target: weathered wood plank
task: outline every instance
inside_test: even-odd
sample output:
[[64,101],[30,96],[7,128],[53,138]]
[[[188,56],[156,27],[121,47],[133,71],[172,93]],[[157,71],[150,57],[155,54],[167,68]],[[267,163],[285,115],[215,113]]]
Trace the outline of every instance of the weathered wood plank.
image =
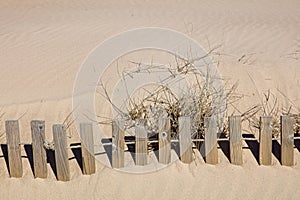
[[70,179],[70,171],[68,158],[67,143],[66,131],[64,125],[60,124],[55,124],[57,125],[53,125],[53,137],[55,149],[55,159],[56,165],[57,179],[60,181],[69,181]]
[[182,116],[184,117],[179,117],[178,121],[179,123],[179,134],[180,152],[180,158],[183,163],[187,163],[188,164],[192,162],[193,160],[192,144],[191,135],[191,121],[190,117]]
[[147,150],[147,140],[148,142],[147,134],[147,130],[141,125],[137,125],[135,129],[136,139],[136,144],[135,157],[136,165],[147,165],[148,161]]
[[112,123],[112,167],[115,168],[123,168],[124,166],[124,150],[125,146],[124,135],[124,121],[122,120],[114,120]]
[[35,121],[31,121],[31,125],[32,143],[33,159],[34,177],[37,178],[47,178],[47,164],[46,151],[44,147],[45,135],[45,122],[43,121],[33,120]]
[[205,117],[204,121],[205,131],[205,157],[206,163],[211,164],[217,164],[218,162],[217,140],[217,127],[216,118],[214,117]]
[[80,126],[80,134],[81,142],[82,160],[83,174],[89,175],[95,173],[96,169],[95,165],[94,148],[93,129],[93,127],[91,123],[81,123]]
[[229,119],[229,125],[230,143],[230,160],[232,164],[238,165],[242,165],[243,163],[242,143],[241,130],[241,116],[230,116]]
[[170,141],[171,139],[170,124],[170,120],[166,118],[159,118],[159,163],[165,164],[169,164],[171,161],[171,145]]
[[291,116],[281,116],[281,164],[287,166],[293,166],[294,164],[294,129],[293,131],[294,118]]
[[269,116],[264,116],[260,117],[260,125],[259,144],[259,157],[260,165],[271,165],[272,163],[272,134],[271,119],[273,119]]
[[20,141],[19,125],[18,121],[12,120],[8,121],[7,120],[5,124],[6,132],[7,145],[8,153],[9,169],[10,175],[11,177],[15,177],[17,178],[22,177],[23,173],[22,164],[21,154]]

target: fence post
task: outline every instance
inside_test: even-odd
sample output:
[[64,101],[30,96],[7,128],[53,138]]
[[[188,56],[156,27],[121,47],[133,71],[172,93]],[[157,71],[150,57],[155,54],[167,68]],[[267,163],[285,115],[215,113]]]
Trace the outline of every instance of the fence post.
[[17,178],[22,177],[23,173],[22,165],[21,152],[20,145],[20,141],[19,126],[18,121],[14,120],[9,120],[11,121],[6,121],[5,125],[6,131],[7,146],[8,152],[9,169],[10,175],[11,177],[15,177]]
[[168,164],[171,162],[171,145],[170,141],[171,137],[170,128],[170,120],[167,118],[159,118],[159,163]]
[[70,172],[68,158],[67,144],[67,140],[66,133],[64,125],[60,124],[55,124],[57,125],[53,125],[53,135],[55,150],[55,159],[56,165],[57,179],[60,181],[69,181],[70,179]]
[[135,129],[136,138],[136,142],[135,149],[136,147],[135,153],[135,157],[136,165],[146,165],[148,161],[147,160],[147,149],[148,151],[147,142],[147,131],[143,125],[137,125]]
[[122,120],[113,120],[112,123],[112,168],[123,168],[124,166],[124,150],[125,146],[124,135],[124,121]]
[[192,154],[192,149],[191,130],[191,122],[190,117],[183,116],[178,118],[179,124],[179,134],[180,152],[180,157],[182,162],[187,164],[191,163],[193,159]]
[[83,174],[89,175],[95,173],[95,165],[94,148],[93,129],[92,123],[81,123],[80,126],[80,134],[81,142],[82,160]]
[[229,119],[229,124],[230,150],[230,160],[232,164],[238,165],[242,165],[243,163],[242,145],[241,130],[241,116],[230,116]]
[[288,116],[284,115],[286,116],[281,116],[281,164],[287,166],[293,166],[294,164],[294,129],[293,131],[294,118],[290,116]]
[[206,163],[211,164],[217,164],[218,162],[217,140],[217,129],[216,118],[214,117],[206,117],[204,118],[205,134],[205,157]]
[[271,165],[272,163],[272,134],[271,119],[273,119],[269,116],[264,116],[260,117],[260,125],[259,144],[259,157],[260,165]]
[[47,164],[46,151],[44,147],[45,135],[45,122],[43,121],[34,120],[32,121],[31,122],[31,127],[32,141],[33,161],[34,167],[33,165],[34,171],[34,177],[37,178],[47,178]]

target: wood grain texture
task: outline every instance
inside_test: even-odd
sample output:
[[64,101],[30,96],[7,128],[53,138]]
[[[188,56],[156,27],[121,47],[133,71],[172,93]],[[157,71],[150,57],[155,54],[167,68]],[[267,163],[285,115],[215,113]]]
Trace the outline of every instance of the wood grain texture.
[[180,158],[182,162],[188,164],[192,162],[193,160],[192,144],[191,135],[191,121],[190,117],[182,116],[184,117],[179,117],[178,121],[179,123],[179,136],[180,154]]
[[8,153],[9,169],[10,175],[11,177],[15,177],[17,178],[22,177],[23,173],[22,164],[21,154],[20,141],[19,124],[18,121],[14,120],[10,120],[12,121],[7,121],[5,122],[6,134],[7,145]]
[[83,174],[89,175],[95,173],[96,169],[95,165],[94,148],[93,128],[93,125],[90,123],[81,123],[80,126],[80,132],[81,144],[82,160]]
[[67,140],[66,133],[64,125],[60,124],[55,124],[57,125],[53,125],[53,137],[55,149],[55,159],[56,165],[57,179],[60,181],[69,181],[70,179],[70,171],[68,157],[67,144]]
[[281,116],[281,164],[287,166],[293,166],[294,164],[294,132],[293,128],[294,122],[294,118],[291,116]]
[[147,150],[147,141],[148,143],[147,134],[147,130],[141,125],[137,125],[135,130],[136,138],[136,144],[135,157],[136,165],[147,165],[148,161]]
[[229,124],[230,142],[230,160],[232,164],[238,165],[242,165],[243,163],[242,143],[241,130],[241,116],[230,116],[229,119]]
[[124,166],[124,150],[125,146],[124,135],[124,126],[125,122],[122,120],[114,120],[112,123],[112,167],[115,168],[123,168]]
[[218,162],[217,140],[217,127],[216,118],[214,117],[205,117],[204,121],[205,131],[205,157],[206,163],[211,164],[217,164]]
[[260,165],[271,165],[272,163],[272,134],[271,119],[273,119],[269,116],[262,116],[264,117],[260,117],[260,125],[259,144],[259,161]]
[[47,164],[46,151],[44,147],[45,135],[45,122],[43,121],[33,120],[35,121],[31,121],[31,127],[32,143],[33,159],[34,177],[37,178],[47,178]]
[[171,145],[170,141],[171,137],[170,126],[170,120],[167,118],[159,118],[159,163],[165,164],[169,164],[171,161]]

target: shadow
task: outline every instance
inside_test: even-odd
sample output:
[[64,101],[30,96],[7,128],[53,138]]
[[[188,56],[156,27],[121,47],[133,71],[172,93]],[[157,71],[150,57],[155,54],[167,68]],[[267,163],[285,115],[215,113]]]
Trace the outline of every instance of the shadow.
[[[159,162],[159,140],[158,135],[159,134],[152,134],[154,135],[150,135],[148,139],[148,140],[150,143],[148,145],[148,151],[150,148],[153,152],[158,162]],[[151,144],[151,141],[158,141],[158,142],[152,142]]]
[[156,156],[158,163],[159,161],[159,148],[157,148],[157,150],[152,149],[155,151],[153,151],[155,155],[155,158]]
[[300,140],[294,140],[294,144],[298,151],[300,152]]
[[220,147],[220,148],[229,161],[231,162],[230,157],[230,145],[229,141],[219,141],[218,143]]
[[[128,151],[130,154],[135,164],[135,144],[126,144]],[[131,142],[135,141],[135,136],[125,136],[125,143],[127,142]]]
[[159,161],[159,143],[151,143],[150,145],[155,155],[155,158],[156,156],[158,163]]
[[55,163],[55,152],[51,150],[46,149],[47,164],[48,163],[49,163],[51,168],[52,168],[53,171],[55,176],[56,176],[57,179],[56,161]]
[[247,138],[254,138],[256,137],[252,134],[242,134],[242,136],[245,140],[246,143],[256,160],[259,165],[259,144],[257,140],[247,140]]
[[198,142],[194,142],[196,148],[199,152],[203,160],[205,160],[205,146],[203,141],[196,141]]
[[101,140],[101,142],[103,145],[105,151],[108,157],[109,161],[112,167],[112,147],[111,142],[112,144],[112,139],[108,138],[105,138]]
[[[294,144],[298,151],[300,152],[300,140],[294,140]],[[300,136],[297,132],[294,136],[295,137],[299,137]]]
[[8,149],[6,144],[1,144],[1,149],[3,154],[3,158],[4,157],[8,172],[10,174],[9,166],[8,155]]
[[276,158],[277,158],[281,165],[281,146],[278,142],[277,140],[273,140],[272,143],[272,152]]
[[[81,147],[76,147],[78,148],[71,148],[73,154],[83,174],[83,170],[82,157],[82,152]],[[69,146],[71,147],[78,146],[82,144],[80,143],[74,143]],[[70,160],[73,158],[69,159]]]
[[158,142],[150,143],[148,147],[148,148],[152,149],[152,150],[154,154],[157,159],[158,163],[159,162],[159,141],[158,134],[153,134],[155,135],[151,135],[148,139],[148,141],[152,141],[154,140],[158,141]]
[[180,160],[180,147],[179,142],[172,142],[171,145],[171,150],[174,150]]
[[135,136],[125,136],[124,140],[126,141],[124,142],[131,142],[135,141]]
[[32,145],[30,145],[26,144],[25,146],[24,144],[24,147],[28,160],[30,164],[31,169],[34,176],[35,176],[34,171],[34,167],[33,154]]

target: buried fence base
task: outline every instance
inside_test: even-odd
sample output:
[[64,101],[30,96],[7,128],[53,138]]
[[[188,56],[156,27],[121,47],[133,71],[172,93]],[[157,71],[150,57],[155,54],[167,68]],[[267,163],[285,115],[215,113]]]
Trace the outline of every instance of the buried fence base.
[[192,162],[193,158],[192,149],[191,130],[191,121],[190,117],[179,117],[178,121],[179,123],[179,134],[180,152],[180,158],[182,162],[188,164]]
[[33,159],[34,169],[34,174],[35,178],[46,178],[47,176],[47,165],[46,150],[44,146],[45,136],[45,123],[44,121],[40,121],[34,120],[35,121],[31,121],[32,144]]
[[91,123],[81,123],[80,126],[81,147],[82,157],[82,162],[83,174],[88,175],[95,173],[95,165],[94,148],[93,131],[93,127]]
[[205,159],[206,163],[210,164],[214,164],[213,165],[218,163],[218,159],[217,140],[217,127],[216,118],[214,117],[206,117],[204,118],[205,134]]
[[9,168],[9,172],[11,177],[15,177],[17,178],[22,177],[23,173],[22,162],[21,155],[20,140],[19,125],[18,121],[14,120],[10,120],[12,121],[6,121],[5,124],[6,134],[7,144],[8,156]]
[[281,116],[281,164],[287,166],[293,166],[294,164],[294,129],[293,131],[294,118],[290,116]]
[[229,119],[229,125],[230,143],[230,162],[235,165],[242,165],[243,163],[242,141],[241,126],[241,116],[230,116]]
[[171,161],[171,144],[170,139],[171,141],[170,124],[170,120],[166,118],[160,118],[159,121],[159,159],[159,163],[165,164],[169,164]]
[[[218,158],[217,141],[229,141],[230,145],[230,160],[232,164],[239,165],[243,164],[242,140],[256,140],[256,138],[242,138],[241,133],[241,116],[231,116],[229,119],[229,128],[230,138],[225,138],[217,139],[217,129],[215,117],[205,118],[205,139],[191,139],[191,119],[188,117],[179,117],[179,139],[171,140],[170,124],[170,120],[166,118],[160,118],[159,123],[158,140],[148,141],[148,135],[144,126],[140,125],[136,126],[136,136],[135,141],[128,141],[126,144],[135,144],[135,164],[143,166],[148,164],[148,143],[158,143],[159,149],[159,163],[168,164],[171,162],[171,143],[175,143],[179,142],[180,158],[183,163],[191,163],[193,159],[192,141],[200,141],[205,143],[206,163],[211,164],[218,164]],[[53,135],[54,145],[50,144],[51,148],[47,148],[45,137],[45,122],[36,120],[31,122],[32,150],[32,159],[30,163],[33,169],[34,177],[43,178],[47,178],[47,150],[53,150],[55,155],[56,173],[57,179],[61,181],[66,181],[70,180],[70,172],[66,133],[64,125],[53,125]],[[21,147],[20,136],[18,121],[11,120],[5,122],[8,159],[6,158],[9,173],[11,177],[22,177],[23,173],[21,153]],[[294,140],[300,139],[300,137],[294,137],[294,118],[291,116],[281,116],[281,127],[280,131],[281,149],[281,156],[280,160],[282,165],[289,166],[294,166]],[[86,123],[80,125],[82,158],[83,174],[90,174],[95,173],[96,169],[95,164],[93,134],[92,124]],[[259,165],[272,165],[272,137],[271,117],[264,116],[260,118],[259,153]],[[112,148],[114,153],[112,155],[112,161],[113,168],[120,168],[124,166],[124,149],[125,143],[124,136],[124,124],[115,121],[113,124],[113,131]],[[52,168],[53,163],[49,161]],[[1,149],[5,151],[6,147]]]
[[67,140],[66,133],[64,125],[60,124],[55,124],[57,125],[53,125],[53,136],[55,148],[55,158],[57,178],[60,181],[69,181],[70,179],[70,172],[68,156],[67,145]]
[[140,125],[138,125],[135,130],[136,138],[135,156],[135,159],[136,165],[142,165],[140,166],[147,165],[148,163],[148,158],[147,153],[148,149],[147,142],[148,142],[147,131],[144,126]]
[[271,165],[272,163],[272,132],[271,119],[273,119],[269,116],[262,116],[264,117],[260,117],[260,121],[259,148],[259,164],[262,165]]
[[112,168],[123,168],[124,166],[124,150],[125,146],[124,135],[124,121],[120,120],[114,120],[112,123]]

